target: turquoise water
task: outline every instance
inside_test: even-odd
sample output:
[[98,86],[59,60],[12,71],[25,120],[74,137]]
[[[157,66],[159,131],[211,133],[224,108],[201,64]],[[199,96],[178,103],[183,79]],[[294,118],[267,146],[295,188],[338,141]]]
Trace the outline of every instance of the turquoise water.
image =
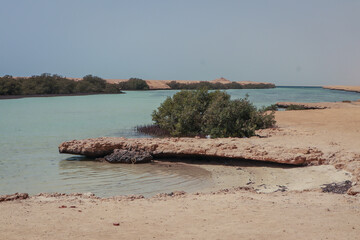
[[[125,94],[111,95],[98,95],[16,99],[0,101],[0,194],[6,194],[16,192],[27,192],[33,194],[41,192],[92,192],[102,196],[107,196],[134,193],[148,195],[176,190],[196,191],[209,185],[210,173],[194,167],[169,167],[154,164],[140,165],[112,165],[75,158],[70,155],[60,155],[57,148],[60,143],[67,140],[107,136],[144,137],[134,132],[133,128],[137,125],[151,123],[151,112],[168,96],[172,95],[177,91],[164,90],[160,91],[130,91]],[[279,101],[298,101],[309,102],[355,100],[360,99],[360,93],[328,90],[320,88],[306,88],[280,87],[273,89],[249,90],[230,90],[226,91],[234,98],[239,98],[249,94],[252,102],[258,106],[269,105]]]

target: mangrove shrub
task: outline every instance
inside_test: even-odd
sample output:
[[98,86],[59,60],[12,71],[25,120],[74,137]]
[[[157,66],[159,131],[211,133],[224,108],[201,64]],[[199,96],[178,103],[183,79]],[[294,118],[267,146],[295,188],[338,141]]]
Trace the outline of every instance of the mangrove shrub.
[[272,127],[275,123],[274,114],[259,110],[249,101],[247,97],[242,99],[231,100],[230,95],[223,91],[216,91],[210,92],[204,89],[199,90],[183,90],[177,93],[172,97],[168,97],[152,115],[152,118],[156,125],[170,133],[173,136],[202,136],[209,135],[214,138],[223,137],[249,137],[255,135],[255,130]]
[[48,94],[66,94],[101,93],[121,93],[120,88],[117,84],[112,84],[108,83],[103,79],[99,77],[90,75],[85,75],[81,81],[75,81],[55,74],[53,75],[45,73],[40,75],[35,75],[28,78],[14,78],[11,76],[7,75],[3,77],[0,77],[0,95],[25,95]]
[[121,82],[119,84],[120,89],[125,90],[148,90],[149,88],[149,87],[145,80],[144,80],[137,78],[131,78],[127,81]]

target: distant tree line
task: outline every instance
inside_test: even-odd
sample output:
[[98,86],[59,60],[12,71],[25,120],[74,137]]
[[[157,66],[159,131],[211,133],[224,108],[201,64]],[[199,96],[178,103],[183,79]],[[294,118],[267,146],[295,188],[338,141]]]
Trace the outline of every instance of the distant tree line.
[[[129,80],[117,83],[109,83],[105,80],[97,76],[89,75],[84,76],[82,80],[76,81],[58,75],[45,73],[40,75],[35,75],[28,78],[14,77],[7,75],[0,77],[0,95],[28,95],[51,94],[75,94],[98,93],[121,93],[121,90],[149,90],[149,85],[143,80],[139,78],[130,78]],[[243,85],[237,82],[225,83],[214,83],[205,81],[197,83],[190,83],[188,84],[172,81],[167,84],[171,89],[186,89],[190,90],[197,89],[207,89],[211,90],[218,89],[256,89],[271,88],[276,87],[272,84],[249,84]]]
[[145,90],[150,88],[144,80],[136,78],[131,78],[127,81],[116,84],[107,83],[104,79],[96,76],[88,75],[84,76],[82,80],[76,81],[55,74],[53,75],[45,73],[40,75],[35,75],[28,78],[15,78],[9,75],[6,75],[0,78],[0,95],[30,95],[53,94],[75,94],[98,93],[121,93],[121,90]]
[[171,81],[171,82],[167,84],[171,89],[181,90],[184,89],[192,90],[201,89],[207,89],[211,90],[222,89],[258,89],[273,88],[276,86],[273,84],[260,83],[256,84],[244,84],[244,85],[237,82],[225,83],[219,83],[221,82],[214,83],[206,81],[204,81],[196,83],[180,83],[175,81]]

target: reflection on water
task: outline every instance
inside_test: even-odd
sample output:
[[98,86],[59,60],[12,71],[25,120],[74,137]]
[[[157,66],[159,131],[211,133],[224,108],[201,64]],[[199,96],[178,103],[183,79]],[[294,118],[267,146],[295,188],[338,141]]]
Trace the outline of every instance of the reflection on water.
[[82,192],[89,191],[101,196],[108,196],[130,194],[140,194],[148,196],[163,192],[169,192],[177,190],[185,190],[189,192],[211,186],[211,173],[201,168],[177,163],[166,164],[162,163],[138,164],[112,164],[94,161],[89,159],[73,157],[59,162],[59,167],[60,179],[64,184],[65,192]]

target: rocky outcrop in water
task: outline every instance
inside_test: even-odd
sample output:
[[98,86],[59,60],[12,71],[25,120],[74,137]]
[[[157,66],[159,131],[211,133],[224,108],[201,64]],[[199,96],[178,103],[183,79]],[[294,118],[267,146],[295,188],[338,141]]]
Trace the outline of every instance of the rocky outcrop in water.
[[153,158],[149,151],[139,150],[138,151],[134,150],[129,150],[115,149],[113,153],[104,157],[104,158],[107,162],[114,163],[134,163],[132,164],[139,163],[145,163],[150,162]]
[[[272,144],[264,138],[230,138],[208,139],[186,138],[153,138],[133,139],[105,137],[91,139],[75,140],[62,143],[59,147],[59,153],[65,153],[83,155],[90,157],[102,157],[110,155],[108,158],[110,162],[115,159],[115,155],[111,155],[116,148],[118,153],[124,154],[127,151],[135,151],[137,155],[142,151],[149,153],[155,158],[168,157],[212,157],[254,160],[299,165],[318,164],[324,161],[322,152],[314,147],[289,147],[277,144]],[[128,153],[129,156],[134,153]],[[128,159],[126,156],[122,159]]]

